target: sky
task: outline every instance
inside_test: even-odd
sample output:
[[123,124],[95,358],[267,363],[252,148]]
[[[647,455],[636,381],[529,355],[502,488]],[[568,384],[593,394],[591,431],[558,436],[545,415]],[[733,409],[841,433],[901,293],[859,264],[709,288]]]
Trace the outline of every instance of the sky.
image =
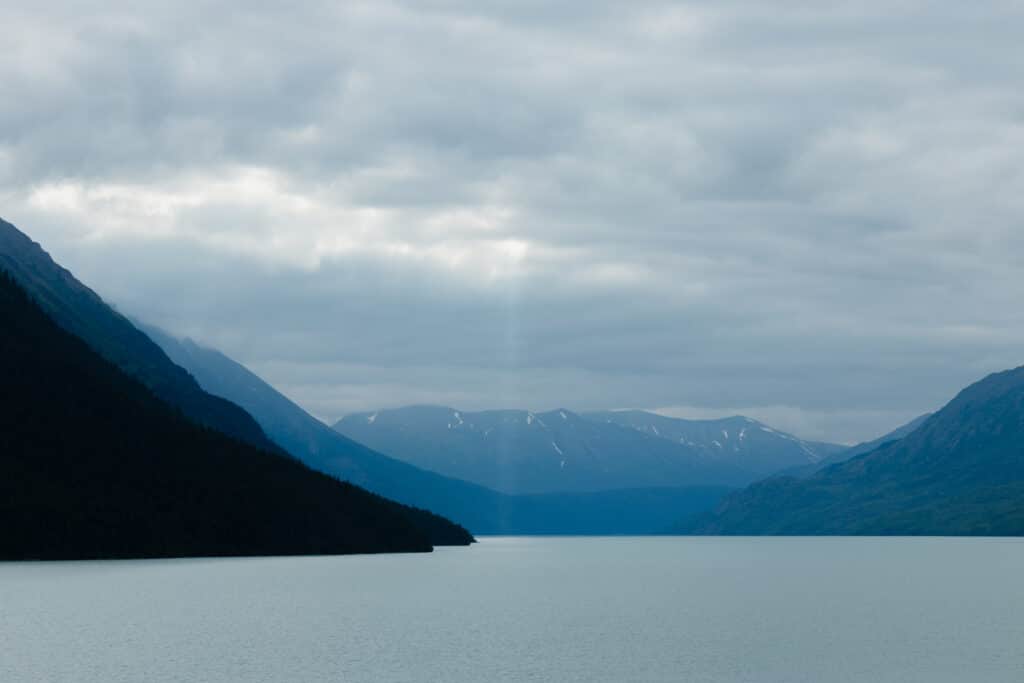
[[1024,64],[1024,6],[1020,2],[790,1],[649,2],[468,0],[305,2],[30,2],[0,1],[0,216],[15,223],[122,312],[221,350],[246,365],[318,417],[331,421],[350,412],[429,402],[464,408],[647,408],[687,418],[745,414],[808,438],[848,442],[870,439],[942,403],[986,373],[1024,364]]

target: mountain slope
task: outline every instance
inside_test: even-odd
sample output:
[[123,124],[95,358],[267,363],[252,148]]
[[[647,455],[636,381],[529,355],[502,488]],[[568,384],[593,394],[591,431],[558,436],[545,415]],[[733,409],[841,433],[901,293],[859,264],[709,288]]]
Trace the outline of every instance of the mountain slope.
[[953,401],[901,440],[887,442],[872,451],[827,468],[803,480],[783,476],[760,482],[723,500],[714,512],[682,525],[685,532],[719,534],[919,534],[942,535],[1024,535],[1024,367],[989,376],[961,392]]
[[916,418],[877,439],[855,445],[846,450],[834,454],[826,458],[819,463],[820,468],[843,462],[852,458],[875,450],[888,442],[901,440],[918,429],[931,417],[932,413],[927,413]]
[[588,420],[566,409],[540,413],[518,410],[468,412],[437,406],[416,406],[347,416],[334,425],[334,429],[348,437],[414,465],[449,476],[460,478],[511,494],[540,494],[556,492],[582,492],[663,486],[733,485],[751,481],[757,477],[729,463],[716,461],[689,447],[603,421]]
[[775,430],[759,422],[740,416],[714,420],[690,420],[668,417],[644,411],[606,411],[584,414],[589,419],[613,423],[696,449],[705,457],[713,461],[729,463],[742,468],[758,476],[764,476],[792,467],[817,463],[845,449],[840,445],[806,441],[786,433]]
[[153,342],[65,269],[56,264],[42,248],[12,225],[0,219],[0,269],[6,270],[61,327],[83,340],[102,356],[145,385],[157,396],[179,410],[192,421],[265,449],[276,449],[250,415],[231,402],[204,392],[189,374],[171,362]]
[[776,474],[797,477],[807,477],[822,469],[851,459],[855,457],[872,451],[889,442],[900,440],[918,429],[933,413],[927,413],[907,423],[876,439],[851,446],[835,452],[816,463],[794,467],[780,471]]
[[681,517],[709,509],[728,491],[722,487],[665,488],[619,491],[610,493],[510,496],[473,484],[435,474],[383,455],[341,435],[308,414],[246,368],[221,353],[171,336],[153,327],[143,327],[173,360],[189,370],[206,390],[239,403],[256,417],[263,428],[292,454],[314,468],[357,483],[390,498],[437,512],[460,522],[477,534],[638,534],[663,532]]
[[431,550],[427,534],[412,522],[405,508],[360,489],[315,472],[286,456],[262,450],[185,420],[143,386],[98,355],[81,340],[57,326],[10,277],[0,273],[0,372],[3,388],[0,411],[0,559],[58,559],[344,553]]

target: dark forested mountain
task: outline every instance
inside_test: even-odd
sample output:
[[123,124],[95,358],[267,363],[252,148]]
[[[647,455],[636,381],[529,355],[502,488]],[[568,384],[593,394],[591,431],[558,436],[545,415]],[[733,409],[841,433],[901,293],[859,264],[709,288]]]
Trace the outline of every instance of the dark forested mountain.
[[840,445],[803,440],[743,416],[711,420],[691,420],[668,417],[644,411],[608,411],[584,414],[587,418],[616,424],[695,449],[709,460],[732,464],[758,476],[765,476],[792,467],[816,464],[846,449]]
[[683,525],[683,531],[713,534],[917,534],[940,535],[1024,535],[1024,367],[991,375],[961,392],[954,400],[902,439],[887,442],[872,451],[823,469],[805,480],[779,476],[759,483],[724,499],[714,512]]
[[0,382],[0,559],[46,559],[307,554],[430,550],[429,533],[405,507],[311,470],[287,455],[263,450],[191,422],[156,397],[150,390],[93,351],[85,342],[55,324],[13,279],[0,272]]
[[338,432],[416,466],[514,494],[536,494],[556,492],[580,492],[661,486],[729,485],[750,482],[758,476],[724,461],[713,459],[689,444],[679,444],[612,423],[587,419],[567,410],[536,413],[520,410],[469,412],[434,406],[418,406],[347,416],[333,426]]
[[269,435],[294,455],[314,468],[357,483],[395,500],[432,510],[465,524],[473,533],[536,534],[571,534],[656,533],[670,528],[681,517],[711,508],[727,490],[723,487],[654,488],[603,493],[520,496],[504,495],[488,488],[424,470],[386,456],[341,435],[308,414],[246,368],[217,351],[201,347],[188,340],[178,340],[155,328],[144,328],[173,360],[189,370],[206,390],[237,402],[253,414]]
[[121,315],[106,305],[98,295],[74,278],[70,272],[56,264],[43,249],[9,223],[0,219],[0,269],[6,270],[61,327],[84,340],[95,351],[149,388],[154,394],[179,410],[191,420],[265,449],[276,449],[250,415],[231,402],[204,392],[189,374],[171,362],[159,347]]

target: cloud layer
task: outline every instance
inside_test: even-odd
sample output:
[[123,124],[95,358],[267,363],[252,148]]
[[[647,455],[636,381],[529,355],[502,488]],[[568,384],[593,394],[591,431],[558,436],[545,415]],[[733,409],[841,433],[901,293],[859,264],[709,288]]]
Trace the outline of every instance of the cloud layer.
[[743,411],[813,438],[867,439],[947,400],[960,387],[989,371],[1021,364],[1024,333],[1024,93],[1019,86],[1024,11],[1018,3],[878,3],[636,2],[375,2],[223,3],[72,2],[0,7],[6,43],[0,69],[0,209],[106,297],[133,315],[223,348],[322,417],[419,401],[480,407],[644,407],[697,415]]

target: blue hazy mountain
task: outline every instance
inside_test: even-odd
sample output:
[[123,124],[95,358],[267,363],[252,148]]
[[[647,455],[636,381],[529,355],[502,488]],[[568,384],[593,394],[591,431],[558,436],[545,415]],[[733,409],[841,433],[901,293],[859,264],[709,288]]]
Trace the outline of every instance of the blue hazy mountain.
[[779,476],[757,483],[724,499],[714,512],[683,524],[683,531],[710,534],[845,534],[1024,535],[1024,367],[988,376],[967,389],[901,439],[887,441],[875,449],[826,468],[805,479]]
[[829,443],[807,441],[743,416],[737,416],[720,419],[700,420],[673,418],[645,411],[610,411],[585,414],[589,419],[614,423],[696,450],[702,457],[713,462],[727,463],[761,477],[792,467],[818,464],[847,449],[843,446]]
[[[85,342],[58,326],[4,270],[0,270],[0,370],[4,388],[0,400],[0,560],[324,554],[431,550],[429,534],[405,507],[314,471],[282,453],[263,450],[191,422],[133,378],[97,354]],[[463,530],[464,543],[472,540]]]
[[309,414],[242,365],[219,352],[172,336],[154,327],[143,327],[173,360],[193,374],[205,390],[236,402],[250,412],[269,435],[292,455],[316,469],[356,483],[389,498],[436,512],[459,522],[477,534],[638,534],[663,532],[684,516],[709,509],[730,489],[720,486],[673,487],[662,484],[655,487],[607,492],[521,496],[506,495],[472,483],[431,472],[390,457],[339,434]]

